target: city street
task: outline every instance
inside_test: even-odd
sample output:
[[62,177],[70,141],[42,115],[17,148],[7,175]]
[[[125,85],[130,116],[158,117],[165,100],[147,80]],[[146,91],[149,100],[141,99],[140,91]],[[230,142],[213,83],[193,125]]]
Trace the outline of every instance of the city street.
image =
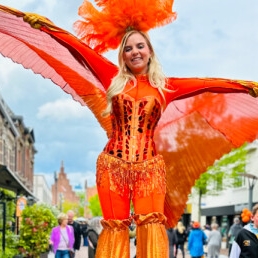
[[[82,246],[80,250],[76,252],[76,254],[75,258],[88,258],[88,247]],[[135,248],[133,240],[131,240],[130,243],[131,249],[131,253],[130,258],[133,258],[135,255]],[[228,250],[226,249],[221,249],[221,253],[219,257],[220,258],[227,258]],[[181,255],[180,250],[176,258],[182,258],[182,253]],[[50,253],[48,257],[49,258],[54,258],[54,254],[52,253]],[[186,252],[185,258],[191,258],[191,256]],[[110,258],[112,258],[111,256]]]

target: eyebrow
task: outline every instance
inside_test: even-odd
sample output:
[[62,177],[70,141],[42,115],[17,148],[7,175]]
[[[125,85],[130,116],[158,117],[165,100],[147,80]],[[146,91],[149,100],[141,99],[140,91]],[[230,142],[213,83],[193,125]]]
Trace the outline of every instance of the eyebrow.
[[[137,45],[141,44],[148,45],[144,42],[140,42],[135,45]],[[131,45],[125,45],[124,48],[133,46]]]

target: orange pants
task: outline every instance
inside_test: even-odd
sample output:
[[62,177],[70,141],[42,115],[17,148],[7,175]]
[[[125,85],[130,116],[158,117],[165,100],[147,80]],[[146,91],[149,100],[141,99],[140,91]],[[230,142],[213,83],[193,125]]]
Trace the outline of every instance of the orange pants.
[[102,222],[103,228],[98,240],[98,246],[96,252],[96,258],[130,258],[129,233],[129,226],[131,222],[130,213],[130,202],[133,202],[135,215],[134,219],[137,226],[136,235],[137,241],[136,256],[139,258],[168,258],[168,241],[165,226],[166,217],[163,215],[166,185],[165,178],[165,165],[162,156],[157,156],[150,160],[135,163],[133,162],[127,162],[101,152],[97,162],[97,185],[99,197],[104,219]]
[[135,214],[148,214],[154,212],[164,213],[164,203],[166,186],[165,183],[165,165],[162,156],[159,155],[150,160],[136,163],[134,162],[127,162],[104,153],[101,153],[97,162],[97,185],[99,197],[104,219],[106,220],[111,219],[115,219],[122,220],[130,217],[130,202],[132,199]]

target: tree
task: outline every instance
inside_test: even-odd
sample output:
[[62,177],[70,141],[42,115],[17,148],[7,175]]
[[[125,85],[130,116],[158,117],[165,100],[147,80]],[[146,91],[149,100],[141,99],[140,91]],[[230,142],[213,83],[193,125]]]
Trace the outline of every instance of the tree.
[[241,178],[239,178],[239,173],[245,173],[246,159],[247,154],[246,145],[248,144],[243,144],[240,148],[234,149],[229,153],[224,155],[221,159],[214,162],[213,166],[208,167],[207,172],[203,173],[200,177],[196,182],[194,187],[199,195],[199,213],[200,215],[201,201],[202,196],[206,194],[215,195],[219,192],[226,189],[233,187],[241,186],[242,182]]
[[96,193],[96,195],[90,198],[89,201],[89,208],[91,212],[94,217],[97,216],[102,216],[102,212],[101,209],[98,195]]

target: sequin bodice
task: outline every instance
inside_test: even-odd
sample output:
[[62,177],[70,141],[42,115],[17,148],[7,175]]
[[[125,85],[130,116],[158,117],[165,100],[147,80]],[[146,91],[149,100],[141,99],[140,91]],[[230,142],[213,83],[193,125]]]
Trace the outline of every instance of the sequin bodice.
[[136,162],[145,160],[154,157],[156,154],[155,144],[153,138],[155,128],[161,115],[161,107],[159,101],[153,96],[147,96],[138,100],[137,100],[126,94],[122,93],[112,98],[113,111],[112,114],[112,126],[113,132],[111,137],[104,150],[106,153],[131,162]]

